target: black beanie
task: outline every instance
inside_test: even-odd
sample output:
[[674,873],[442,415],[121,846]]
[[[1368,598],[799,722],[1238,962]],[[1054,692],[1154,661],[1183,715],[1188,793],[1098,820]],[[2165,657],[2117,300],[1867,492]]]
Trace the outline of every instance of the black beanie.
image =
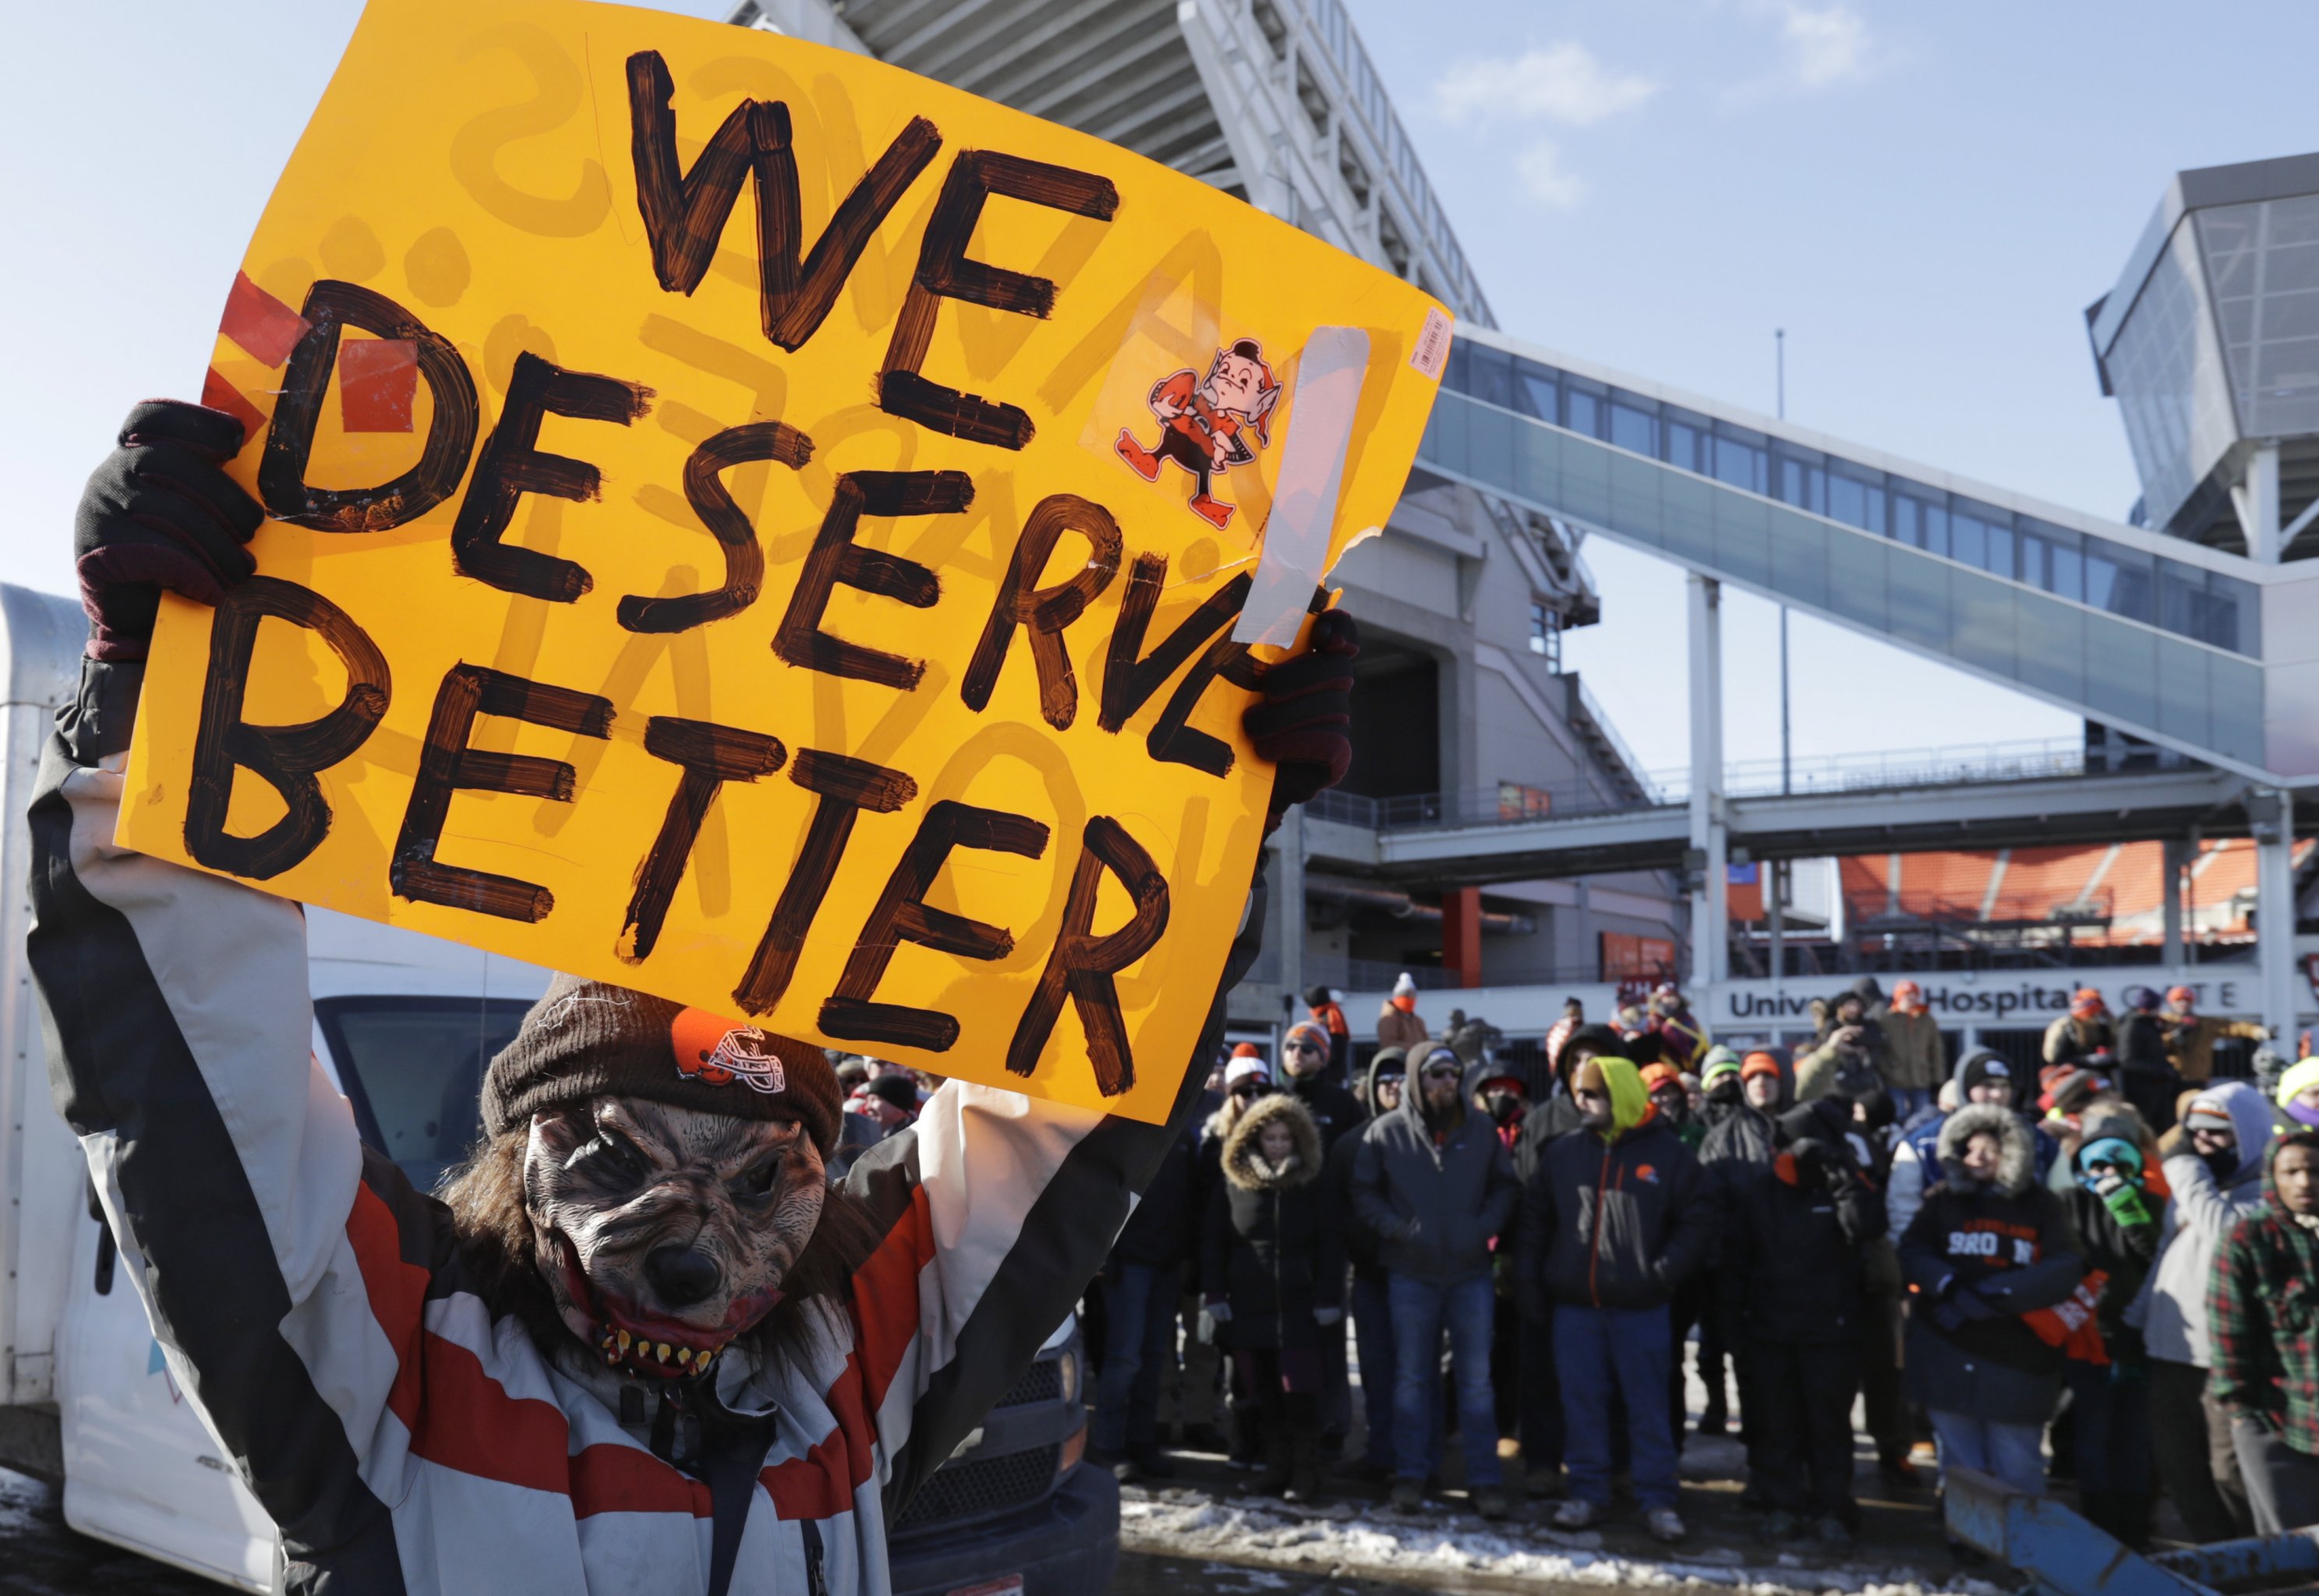
[[1993,1078],[2012,1082],[2018,1096],[2020,1085],[2011,1066],[1999,1054],[1983,1049],[1969,1056],[1963,1062],[1959,1078],[1961,1090],[1969,1096],[1971,1090]]
[[1565,1041],[1557,1056],[1556,1072],[1566,1084],[1575,1063],[1575,1050],[1583,1047],[1596,1057],[1627,1058],[1627,1042],[1617,1031],[1605,1024],[1593,1023],[1575,1028]]
[[822,1048],[768,1032],[720,1015],[609,984],[558,974],[527,1015],[515,1039],[491,1062],[483,1086],[482,1105],[485,1132],[494,1140],[543,1109],[601,1095],[631,1096],[732,1117],[800,1123],[826,1157],[835,1145],[843,1095]]
[[888,1074],[867,1083],[866,1091],[905,1113],[915,1114],[919,1111],[920,1102],[917,1082],[912,1077],[903,1074]]

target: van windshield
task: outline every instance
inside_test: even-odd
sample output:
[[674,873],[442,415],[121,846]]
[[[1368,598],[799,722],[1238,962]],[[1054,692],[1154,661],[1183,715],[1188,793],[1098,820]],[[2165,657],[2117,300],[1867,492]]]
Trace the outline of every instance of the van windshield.
[[519,999],[375,996],[319,999],[314,1006],[365,1143],[395,1161],[420,1191],[432,1191],[444,1174],[465,1158],[481,1135],[479,1092],[484,1065],[513,1037],[529,1005]]

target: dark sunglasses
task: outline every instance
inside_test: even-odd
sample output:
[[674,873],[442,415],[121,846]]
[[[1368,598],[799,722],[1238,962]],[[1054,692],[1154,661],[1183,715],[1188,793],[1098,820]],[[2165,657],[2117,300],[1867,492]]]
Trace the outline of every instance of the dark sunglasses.
[[1319,1044],[1302,1039],[1287,1042],[1286,1047],[1289,1051],[1319,1054],[1324,1050]]
[[1252,1096],[1260,1095],[1268,1088],[1265,1083],[1250,1079],[1240,1082],[1231,1088],[1231,1094],[1235,1096]]
[[1463,1072],[1462,1067],[1455,1064],[1444,1066],[1429,1066],[1422,1072],[1426,1078],[1457,1078]]

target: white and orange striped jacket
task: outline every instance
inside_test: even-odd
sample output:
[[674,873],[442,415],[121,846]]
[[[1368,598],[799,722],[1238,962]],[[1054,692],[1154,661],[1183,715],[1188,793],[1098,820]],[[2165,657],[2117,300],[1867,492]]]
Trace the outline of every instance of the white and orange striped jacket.
[[[293,1591],[872,1594],[889,1590],[885,1523],[1021,1372],[1092,1276],[1173,1132],[953,1081],[938,1091],[916,1125],[857,1165],[848,1186],[871,1205],[885,1237],[843,1300],[826,1303],[804,1355],[771,1367],[728,1356],[718,1386],[728,1408],[771,1417],[772,1438],[751,1479],[712,1485],[666,1463],[620,1422],[590,1360],[550,1356],[473,1291],[442,1206],[360,1143],[348,1104],[312,1059],[302,915],[294,904],[114,847],[113,820],[139,667],[94,665],[49,748],[32,814],[35,919],[30,955],[45,1008],[59,1106],[79,1136],[124,1262],[175,1373],[283,1536]],[[1263,915],[1252,903],[1221,992],[1252,960]]]

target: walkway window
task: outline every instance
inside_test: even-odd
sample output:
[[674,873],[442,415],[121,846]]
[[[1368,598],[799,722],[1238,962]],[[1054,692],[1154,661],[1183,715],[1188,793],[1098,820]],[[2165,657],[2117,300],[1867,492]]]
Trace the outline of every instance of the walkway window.
[[1504,352],[1484,346],[1470,346],[1470,357],[1467,369],[1469,385],[1466,390],[1474,397],[1496,406],[1510,409],[1513,407],[1513,370],[1511,357]]
[[1882,473],[1831,459],[1827,477],[1827,512],[1831,518],[1845,524],[1881,536],[1886,532],[1884,479]]
[[2148,623],[2155,621],[2152,555],[2118,545],[2102,541],[2088,549],[2086,602],[2095,608]]
[[2252,583],[2211,572],[2206,578],[2215,635],[2206,639],[2215,645],[2259,658],[2261,649],[2259,589]]
[[1893,536],[1899,541],[1936,555],[1946,555],[1952,552],[1945,496],[1933,497],[1928,490],[1917,489],[1913,492],[1896,490],[1892,496]]
[[1825,456],[1818,452],[1779,442],[1773,446],[1773,496],[1783,502],[1815,514],[1826,514],[1827,505]]
[[1613,390],[1611,405],[1611,442],[1618,447],[1655,458],[1658,457],[1656,403],[1624,392]]
[[2017,522],[2020,545],[2020,579],[2031,585],[2073,600],[2083,601],[2083,564],[2080,534],[2023,516]]
[[1603,437],[1608,392],[1607,386],[1572,375],[1566,375],[1563,385],[1566,403],[1565,426],[1570,430],[1588,437],[1600,438]]
[[1713,475],[1728,485],[1761,495],[1768,493],[1768,457],[1764,435],[1719,421],[1715,425]]
[[2012,519],[2009,512],[1954,495],[1950,503],[1953,556],[1962,562],[2009,579],[2016,575]]
[[1559,402],[1557,372],[1526,358],[1517,357],[1515,364],[1515,385],[1516,407],[1524,413],[1554,425],[1559,425]]
[[1681,470],[1702,475],[1712,475],[1710,445],[1711,440],[1711,423],[1706,417],[1671,408],[1664,409],[1662,415],[1665,440],[1665,459]]

